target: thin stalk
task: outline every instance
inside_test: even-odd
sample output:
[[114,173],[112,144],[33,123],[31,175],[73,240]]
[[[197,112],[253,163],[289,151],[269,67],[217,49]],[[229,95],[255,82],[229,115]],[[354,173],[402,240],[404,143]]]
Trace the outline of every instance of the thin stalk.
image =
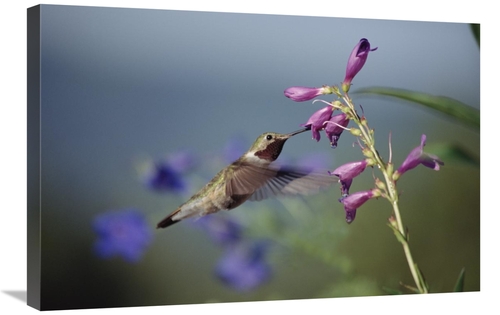
[[428,289],[423,277],[414,260],[410,248],[398,204],[398,192],[394,181],[392,180],[388,166],[381,158],[375,147],[375,142],[372,134],[367,124],[363,124],[359,118],[355,110],[352,102],[348,95],[344,95],[343,98],[348,107],[349,107],[354,121],[358,126],[363,138],[364,142],[372,153],[377,165],[384,177],[387,188],[389,194],[384,197],[391,203],[396,221],[396,226],[398,231],[402,237],[398,239],[402,244],[411,273],[415,283],[420,293],[428,293]]
[[396,219],[398,229],[400,233],[404,236],[403,239],[402,244],[405,254],[411,273],[415,282],[420,293],[428,293],[427,287],[423,280],[423,278],[413,258],[409,244],[407,238],[399,209],[398,203],[393,201],[393,208]]

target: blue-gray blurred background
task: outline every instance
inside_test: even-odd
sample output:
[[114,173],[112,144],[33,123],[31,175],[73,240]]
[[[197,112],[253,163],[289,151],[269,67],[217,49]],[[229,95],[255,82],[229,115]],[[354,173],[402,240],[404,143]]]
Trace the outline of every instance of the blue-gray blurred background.
[[[358,87],[387,86],[452,97],[479,109],[480,97],[479,50],[468,24],[176,11],[42,5],[41,10],[41,36],[42,252],[42,307],[49,309],[314,298],[389,294],[387,288],[404,290],[399,282],[414,285],[402,249],[386,223],[392,209],[385,199],[371,200],[360,208],[353,224],[346,224],[337,188],[309,197],[248,203],[228,213],[216,214],[245,223],[247,239],[267,239],[271,244],[266,259],[272,270],[271,276],[256,289],[241,293],[224,284],[214,274],[214,269],[224,250],[191,222],[182,222],[164,230],[153,230],[154,239],[138,263],[128,263],[119,257],[101,260],[92,250],[97,237],[92,226],[95,216],[108,211],[135,208],[142,212],[151,228],[212,177],[224,164],[223,153],[229,142],[239,139],[244,150],[264,131],[292,132],[324,104],[308,102],[296,103],[283,96],[283,89],[293,85],[314,86],[339,84],[343,79],[349,53],[362,37],[379,49],[371,53],[362,71],[355,77],[351,91],[355,102],[361,105],[376,136],[378,152],[388,160],[389,136],[392,132],[393,161],[397,167],[419,142],[422,134],[426,134],[428,147],[441,143],[457,144],[479,159],[479,132],[426,109],[401,101],[355,94]],[[399,181],[403,220],[410,230],[412,250],[433,292],[451,292],[461,269],[466,268],[465,291],[480,290],[479,187],[479,166],[446,161],[439,173],[421,166],[409,172]],[[363,158],[351,135],[343,134],[337,148],[332,150],[324,136],[318,143],[307,133],[293,138],[285,146],[280,159],[293,163],[313,156],[323,158],[322,166],[328,169]],[[185,178],[189,190],[181,194],[154,192],[144,185],[144,172],[153,162],[185,149],[196,157],[196,166]],[[351,188],[351,192],[373,188],[372,170],[365,171]]]

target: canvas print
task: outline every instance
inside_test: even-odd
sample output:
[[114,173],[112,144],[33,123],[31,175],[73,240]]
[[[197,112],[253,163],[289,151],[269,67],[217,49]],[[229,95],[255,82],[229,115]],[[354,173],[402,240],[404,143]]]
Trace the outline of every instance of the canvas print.
[[49,5],[28,8],[28,304],[37,309],[50,310],[352,297],[480,291],[479,159],[480,49],[479,25],[475,24],[275,15]]

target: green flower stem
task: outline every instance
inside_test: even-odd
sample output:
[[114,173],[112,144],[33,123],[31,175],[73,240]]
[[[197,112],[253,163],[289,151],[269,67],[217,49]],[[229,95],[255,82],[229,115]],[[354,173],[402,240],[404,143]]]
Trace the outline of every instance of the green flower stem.
[[405,254],[410,270],[418,289],[418,293],[428,293],[428,289],[424,279],[412,256],[412,255],[408,241],[408,238],[404,230],[402,221],[399,209],[398,202],[396,201],[392,203],[399,233],[403,236],[400,240],[401,244],[402,243]]
[[428,293],[428,287],[422,275],[413,258],[408,241],[408,237],[404,227],[398,203],[398,194],[395,182],[392,178],[392,165],[391,167],[383,161],[375,147],[375,142],[372,130],[370,130],[364,117],[360,118],[355,111],[354,106],[348,95],[344,95],[342,98],[349,108],[351,118],[358,126],[361,133],[361,138],[363,142],[368,148],[373,156],[373,158],[384,177],[386,185],[385,193],[382,196],[390,202],[393,208],[395,219],[395,227],[391,225],[399,235],[397,238],[402,244],[409,267],[419,293]]

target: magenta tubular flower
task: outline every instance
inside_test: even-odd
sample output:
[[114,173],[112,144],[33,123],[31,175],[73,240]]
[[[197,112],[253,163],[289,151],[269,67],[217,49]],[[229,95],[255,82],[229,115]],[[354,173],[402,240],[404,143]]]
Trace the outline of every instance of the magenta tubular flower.
[[364,171],[368,163],[366,160],[361,160],[363,161],[351,162],[347,163],[341,166],[340,166],[333,171],[329,173],[338,177],[342,181],[352,179],[357,176]]
[[347,197],[349,193],[349,189],[352,183],[353,178],[357,176],[362,172],[363,172],[368,164],[369,163],[365,160],[360,161],[347,163],[337,168],[333,171],[329,172],[330,175],[334,175],[338,177],[341,184],[341,188],[342,198]]
[[323,88],[304,87],[300,86],[293,86],[293,87],[286,88],[284,92],[285,96],[289,98],[294,101],[299,102],[307,101],[312,99],[319,95],[323,94]]
[[373,190],[369,190],[365,191],[362,191],[356,192],[344,198],[343,198],[341,202],[343,203],[345,208],[350,209],[356,209],[358,208],[365,203],[365,202],[374,197],[374,193]]
[[346,222],[351,223],[354,219],[356,214],[356,210],[367,201],[372,198],[380,196],[380,192],[376,189],[371,189],[373,190],[363,191],[357,192],[345,197],[338,200],[343,203],[346,214]]
[[342,83],[342,89],[346,92],[349,90],[352,80],[363,67],[367,59],[368,55],[370,51],[375,51],[378,47],[370,49],[370,44],[368,40],[363,37],[359,42],[354,48],[348,60],[346,70],[346,74],[343,82]]
[[440,169],[440,165],[445,165],[437,156],[429,154],[424,152],[423,149],[426,143],[426,136],[424,133],[421,137],[421,144],[417,147],[412,150],[407,157],[400,167],[398,168],[394,174],[394,179],[396,180],[403,174],[407,171],[412,169],[421,164],[425,166],[433,169],[437,171]]
[[332,148],[336,148],[338,140],[344,129],[348,125],[349,121],[345,113],[343,113],[336,115],[332,116],[330,120],[329,121],[325,123],[325,132],[330,141],[331,146]]
[[312,135],[314,140],[319,141],[320,139],[320,135],[319,131],[323,129],[324,129],[324,123],[330,119],[333,111],[333,107],[329,105],[319,110],[312,115],[305,124],[300,124],[302,125],[300,126],[311,127]]

